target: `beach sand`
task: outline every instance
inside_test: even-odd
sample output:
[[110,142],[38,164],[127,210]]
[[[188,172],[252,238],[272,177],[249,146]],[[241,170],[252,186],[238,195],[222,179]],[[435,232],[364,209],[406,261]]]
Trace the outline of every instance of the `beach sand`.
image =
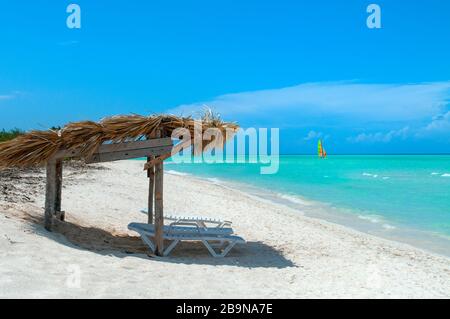
[[23,171],[21,178],[11,177],[0,181],[0,298],[108,298],[136,297],[161,298],[442,298],[450,298],[450,259],[420,250],[410,246],[382,239],[331,223],[303,216],[299,211],[277,204],[255,198],[242,192],[189,176],[165,174],[165,214],[203,215],[232,220],[235,232],[249,242],[244,245],[237,245],[226,258],[212,258],[202,244],[186,243],[178,246],[169,258],[147,257],[147,250],[135,233],[126,229],[129,222],[146,222],[147,216],[139,212],[147,203],[148,183],[141,161],[126,161],[100,165],[93,169],[65,169],[62,207],[66,212],[66,222],[56,224],[56,232],[48,233],[42,226],[44,198],[44,174],[42,170]]

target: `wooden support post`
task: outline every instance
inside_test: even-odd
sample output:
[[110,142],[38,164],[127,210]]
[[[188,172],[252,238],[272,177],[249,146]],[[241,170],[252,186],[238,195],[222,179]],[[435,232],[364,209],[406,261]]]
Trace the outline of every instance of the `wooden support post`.
[[[154,167],[155,171],[154,191],[155,195],[154,197],[155,207],[154,211],[155,237],[155,242],[156,250],[155,252],[158,257],[163,255],[164,248],[163,229],[164,225],[163,206],[163,161]],[[156,138],[162,138],[162,130],[156,130]]]
[[55,212],[57,192],[56,185],[56,172],[57,168],[56,161],[52,159],[47,162],[46,167],[46,186],[45,209],[45,227],[48,231],[52,231],[53,219]]
[[55,209],[55,213],[60,220],[64,222],[65,216],[64,212],[62,212],[61,208],[62,192],[62,188],[63,168],[63,163],[62,159],[58,159],[56,162],[56,181],[55,179],[56,184],[56,188]]
[[163,211],[163,163],[160,163],[155,166],[155,233],[156,251],[156,255],[161,256],[163,252],[164,248],[163,233],[164,220]]
[[[149,179],[149,183],[148,204],[148,224],[153,224],[153,215],[154,209],[153,211],[154,204],[153,206],[154,200],[154,190],[155,172],[154,167],[150,167],[147,171],[147,175]],[[150,157],[147,157],[147,162],[150,162],[152,159],[151,155]]]

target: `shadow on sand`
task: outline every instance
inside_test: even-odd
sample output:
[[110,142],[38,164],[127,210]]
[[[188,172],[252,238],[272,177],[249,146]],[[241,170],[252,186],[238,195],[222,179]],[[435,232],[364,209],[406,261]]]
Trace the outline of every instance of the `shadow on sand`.
[[180,243],[172,252],[170,256],[165,258],[149,255],[151,253],[147,246],[145,246],[139,237],[107,230],[90,226],[82,226],[75,222],[69,221],[62,222],[55,221],[53,233],[46,231],[43,226],[43,217],[39,217],[26,213],[26,215],[23,219],[30,223],[37,234],[47,237],[60,243],[74,248],[91,251],[103,255],[112,255],[120,258],[131,257],[164,261],[169,263],[186,264],[221,265],[235,266],[249,268],[257,268],[261,267],[270,268],[276,268],[297,267],[294,263],[283,256],[282,252],[272,247],[261,242],[247,242],[246,244],[236,245],[225,258],[213,258],[201,242],[188,242]]

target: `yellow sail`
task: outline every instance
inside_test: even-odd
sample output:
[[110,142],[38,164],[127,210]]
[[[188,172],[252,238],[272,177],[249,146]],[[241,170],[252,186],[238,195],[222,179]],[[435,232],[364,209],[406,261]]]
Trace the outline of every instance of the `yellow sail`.
[[327,154],[325,148],[323,146],[322,140],[319,140],[318,143],[318,154],[319,158],[326,158],[327,156]]
[[318,142],[318,156],[321,157],[323,156],[323,151],[322,142],[320,139]]

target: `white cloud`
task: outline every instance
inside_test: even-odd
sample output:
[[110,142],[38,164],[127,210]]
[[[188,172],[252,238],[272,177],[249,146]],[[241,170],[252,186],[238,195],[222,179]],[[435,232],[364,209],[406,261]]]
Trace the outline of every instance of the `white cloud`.
[[392,130],[388,132],[365,133],[362,133],[354,137],[350,137],[346,140],[353,143],[386,143],[390,142],[394,139],[398,138],[402,139],[406,139],[410,133],[410,127],[405,127],[399,130]]
[[11,94],[1,95],[0,96],[0,101],[5,100],[7,100],[14,99],[18,93],[15,92]]
[[444,133],[449,132],[450,134],[450,110],[449,112],[435,116],[431,122],[425,127],[419,131],[418,135],[420,136],[425,135],[429,135],[437,133]]
[[[395,140],[414,139],[433,136],[433,138],[450,136],[450,114],[449,110],[450,92],[450,81],[440,82],[405,84],[372,84],[352,82],[310,83],[278,89],[256,91],[222,95],[208,101],[179,106],[169,111],[176,114],[194,115],[203,109],[206,103],[215,111],[221,114],[225,120],[232,120],[244,125],[264,125],[286,129],[309,128],[309,133],[301,139],[305,141],[321,138],[327,139],[322,132],[326,130],[333,135],[335,140],[342,139],[352,143],[388,143]],[[362,134],[352,136],[356,130]]]
[[309,132],[305,138],[304,136],[304,140],[306,140],[306,141],[320,138],[324,135],[323,134],[322,132],[317,132],[313,130],[309,131]]
[[170,112],[179,114],[190,115],[202,109],[202,105],[207,104],[226,118],[235,119],[252,117],[258,119],[265,119],[282,122],[288,125],[307,119],[324,117],[331,118],[357,120],[361,123],[373,121],[386,122],[401,122],[421,120],[432,117],[442,111],[450,96],[450,82],[443,82],[412,84],[364,84],[352,82],[320,83],[310,83],[278,89],[256,91],[222,95],[210,101],[204,101],[199,103],[179,106]]
[[321,139],[326,140],[330,138],[330,135],[326,135],[323,133],[312,130],[310,131],[309,131],[307,135],[303,138],[303,140],[308,141],[312,140]]

